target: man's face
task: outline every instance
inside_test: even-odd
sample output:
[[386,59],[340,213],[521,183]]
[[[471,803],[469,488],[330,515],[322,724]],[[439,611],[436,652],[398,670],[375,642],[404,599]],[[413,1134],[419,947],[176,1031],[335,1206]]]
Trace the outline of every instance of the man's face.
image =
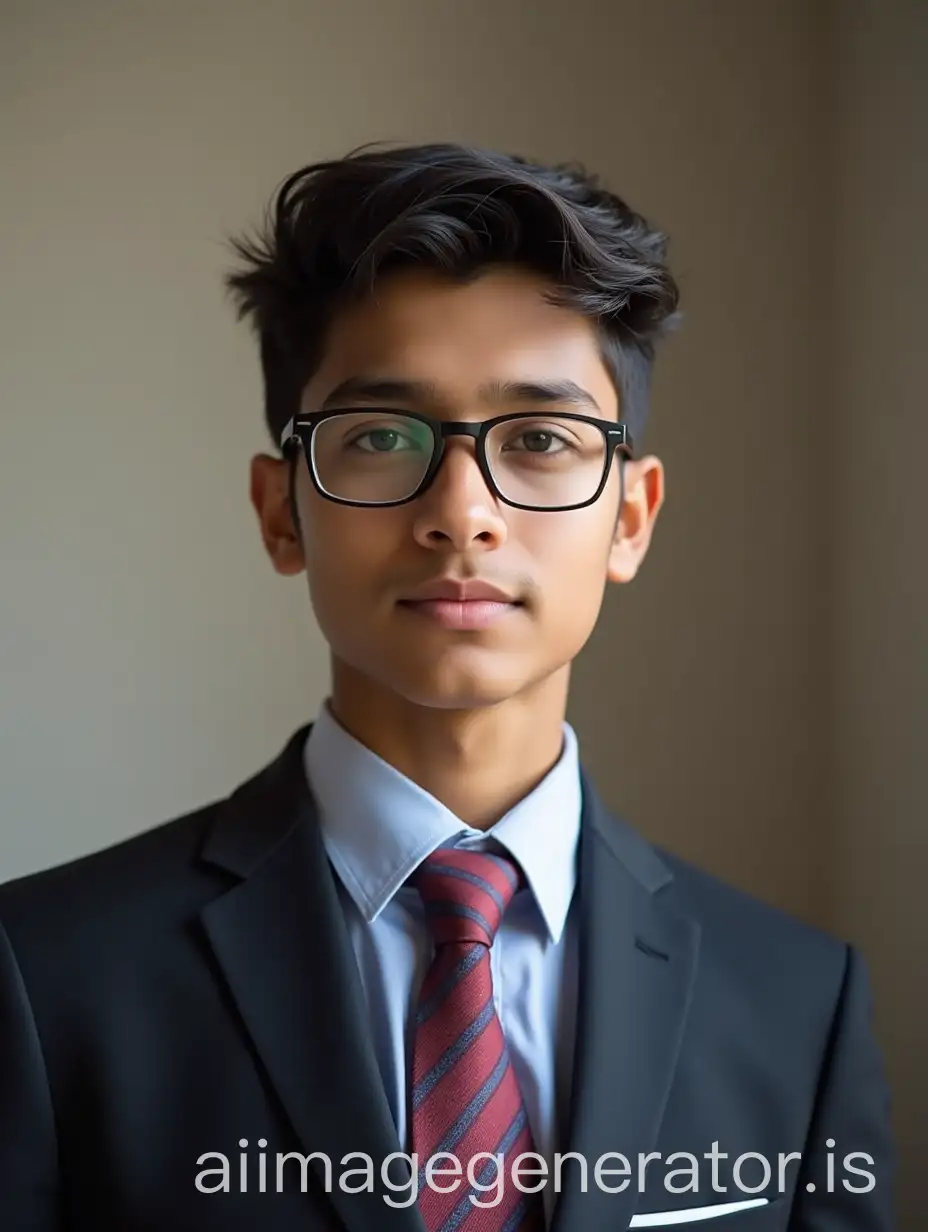
[[[629,581],[645,552],[662,496],[662,472],[656,458],[628,464],[626,501],[619,519],[620,463],[614,460],[602,497],[589,507],[563,512],[525,511],[504,504],[489,490],[476,463],[472,438],[450,437],[440,471],[429,489],[413,502],[390,508],[359,508],[335,504],[316,493],[304,458],[298,460],[295,491],[301,531],[296,539],[286,509],[286,463],[265,457],[254,459],[251,495],[260,515],[266,545],[280,573],[306,570],[315,616],[336,660],[416,705],[470,710],[522,695],[568,666],[590,636],[599,612],[606,580]],[[617,420],[617,393],[601,359],[594,326],[576,312],[546,303],[544,281],[520,270],[496,269],[463,287],[421,270],[385,276],[372,297],[343,311],[330,327],[323,361],[303,393],[302,412],[315,412],[347,379],[414,382],[432,387],[429,399],[369,400],[355,396],[332,404],[333,408],[379,407],[422,412],[445,420],[480,420],[528,406],[478,400],[477,389],[490,383],[570,381],[588,393],[598,408],[545,406],[541,414],[578,410]],[[424,584],[447,577],[480,579],[499,588],[515,601],[483,629],[453,628],[405,601]]]

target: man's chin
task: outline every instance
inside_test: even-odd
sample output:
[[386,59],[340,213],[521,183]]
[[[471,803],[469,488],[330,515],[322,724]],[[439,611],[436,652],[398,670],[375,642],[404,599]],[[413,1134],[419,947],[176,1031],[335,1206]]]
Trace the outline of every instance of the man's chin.
[[394,678],[389,682],[392,688],[414,705],[439,710],[475,710],[499,705],[522,692],[530,683],[502,665],[452,663],[444,662],[425,670],[420,669]]

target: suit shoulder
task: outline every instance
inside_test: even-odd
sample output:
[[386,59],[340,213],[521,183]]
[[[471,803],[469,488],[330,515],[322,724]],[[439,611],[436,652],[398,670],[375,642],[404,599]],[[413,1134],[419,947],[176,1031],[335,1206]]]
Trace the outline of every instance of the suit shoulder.
[[0,884],[0,922],[10,933],[88,924],[94,919],[118,922],[120,915],[138,915],[170,892],[170,888],[202,881],[203,873],[196,858],[206,833],[225,801],[219,800],[168,820],[80,857]]
[[675,901],[689,914],[700,922],[704,934],[712,944],[751,958],[757,963],[774,963],[785,970],[831,972],[840,980],[849,959],[848,943],[826,930],[787,911],[667,850],[654,848],[674,875],[670,885]]
[[303,782],[302,751],[309,728],[306,724],[289,739],[283,751],[224,796],[84,856],[0,885],[0,922],[14,942],[22,940],[41,952],[52,936],[56,947],[73,949],[82,944],[96,951],[119,947],[123,933],[150,933],[159,927],[179,927],[240,874],[236,864],[210,858],[209,841],[223,829],[241,864],[250,836],[252,850],[264,851],[287,822],[297,782]]

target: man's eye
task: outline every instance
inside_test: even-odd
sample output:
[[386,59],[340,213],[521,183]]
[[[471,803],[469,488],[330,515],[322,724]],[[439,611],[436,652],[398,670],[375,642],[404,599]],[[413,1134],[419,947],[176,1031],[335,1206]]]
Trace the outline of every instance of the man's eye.
[[554,433],[542,430],[535,430],[523,433],[521,438],[525,443],[525,449],[534,452],[557,452],[557,445],[564,446],[565,442]]
[[540,428],[521,429],[511,437],[504,447],[506,451],[511,451],[550,455],[563,452],[572,447],[571,442],[565,438],[559,433],[551,429]]
[[373,453],[394,453],[417,448],[417,442],[400,429],[394,428],[378,428],[367,430],[351,438],[347,443],[350,447],[357,448],[364,452]]

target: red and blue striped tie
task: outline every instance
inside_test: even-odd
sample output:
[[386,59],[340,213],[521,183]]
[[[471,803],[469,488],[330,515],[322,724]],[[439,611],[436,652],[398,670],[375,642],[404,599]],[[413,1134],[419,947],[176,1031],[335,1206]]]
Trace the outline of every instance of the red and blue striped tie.
[[[508,1168],[520,1153],[534,1151],[524,1105],[493,999],[490,948],[505,911],[520,882],[520,870],[511,860],[494,854],[454,848],[439,848],[423,861],[410,880],[420,892],[436,950],[419,996],[410,1091],[411,1144],[419,1164],[419,1208],[428,1232],[538,1232],[545,1227],[541,1193],[524,1193],[510,1178],[507,1167],[502,1168],[502,1197],[496,1206],[474,1205],[471,1195],[482,1205],[498,1197],[496,1161],[475,1160],[471,1173],[485,1190],[473,1189],[467,1176],[471,1159],[480,1152],[505,1157]],[[425,1167],[430,1157],[446,1151],[460,1164],[460,1180],[452,1192],[439,1192],[454,1185],[451,1159],[436,1161],[434,1183],[429,1185]],[[530,1188],[540,1180],[537,1160],[528,1160],[521,1181]]]

